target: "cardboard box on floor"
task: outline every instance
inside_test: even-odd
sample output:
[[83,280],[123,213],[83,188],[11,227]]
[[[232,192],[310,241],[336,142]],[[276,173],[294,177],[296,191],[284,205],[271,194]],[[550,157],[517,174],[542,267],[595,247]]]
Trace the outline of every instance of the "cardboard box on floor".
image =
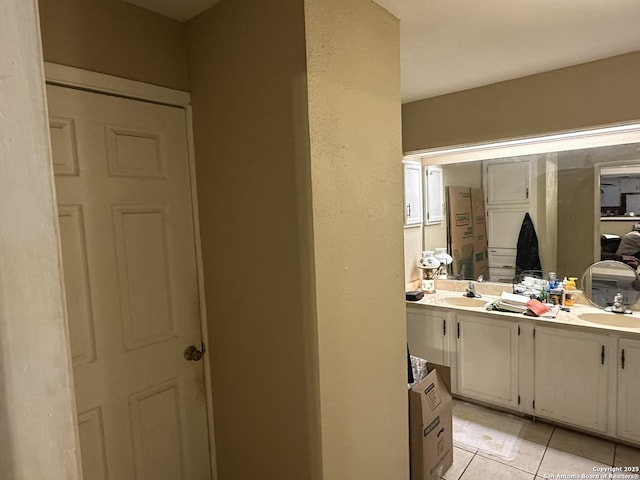
[[438,480],[453,463],[452,398],[450,392],[450,371],[448,367],[427,363],[428,375],[421,381],[413,386],[409,391],[410,449],[410,480]]

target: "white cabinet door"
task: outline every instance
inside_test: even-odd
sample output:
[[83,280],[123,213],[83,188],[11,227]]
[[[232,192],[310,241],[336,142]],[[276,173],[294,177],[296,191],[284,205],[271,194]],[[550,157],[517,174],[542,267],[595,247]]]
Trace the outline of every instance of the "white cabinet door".
[[613,351],[610,347],[611,341],[607,335],[594,334],[554,328],[535,326],[534,365],[535,370],[534,379],[535,403],[533,408],[538,415],[590,429],[605,432],[607,428],[607,417],[608,397],[613,393],[608,390],[608,374],[609,362],[614,361]]
[[518,404],[518,323],[510,320],[499,320],[462,314],[458,314],[455,333],[457,340],[457,371],[458,393],[470,397],[510,407],[517,408]]
[[444,194],[443,171],[442,167],[438,166],[429,166],[425,168],[426,192],[426,200],[425,211],[426,213],[425,224],[432,224],[441,223],[444,218]]
[[640,340],[621,339],[619,343],[618,364],[618,400],[617,433],[620,437],[628,439],[636,442],[640,442],[640,416],[638,410],[638,399],[640,399]]
[[407,335],[410,353],[415,356],[423,358],[433,363],[450,366],[449,343],[449,325],[447,313],[428,309],[421,307],[415,307],[407,306]]
[[422,223],[422,200],[421,165],[418,163],[403,162],[403,169],[404,191],[404,213],[405,225],[415,225]]
[[507,206],[515,204],[529,204],[531,182],[531,172],[530,174],[531,163],[529,160],[519,161],[508,160],[510,161],[490,161],[486,162],[485,167],[487,206]]
[[640,192],[640,179],[633,177],[629,178],[624,178],[620,179],[620,193],[636,193]]
[[526,208],[511,208],[509,209],[491,209],[487,210],[487,236],[489,249],[501,249],[503,253],[507,253],[506,249],[510,249],[509,252],[515,259],[517,252],[517,242],[525,215],[530,211]]

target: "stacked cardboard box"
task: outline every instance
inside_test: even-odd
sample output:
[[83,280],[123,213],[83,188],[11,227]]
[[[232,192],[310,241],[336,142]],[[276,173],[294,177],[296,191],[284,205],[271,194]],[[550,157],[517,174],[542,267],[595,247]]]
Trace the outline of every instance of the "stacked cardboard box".
[[488,246],[484,197],[484,191],[480,188],[471,188],[471,200],[473,220],[473,234],[474,240],[473,244],[474,256],[474,262],[473,266],[474,278],[478,278],[482,274],[487,281],[489,279],[488,260]]
[[483,190],[474,188],[449,186],[447,190],[447,208],[448,220],[447,224],[448,248],[453,258],[453,276],[461,275],[463,279],[476,279],[480,274],[488,278],[488,252]]

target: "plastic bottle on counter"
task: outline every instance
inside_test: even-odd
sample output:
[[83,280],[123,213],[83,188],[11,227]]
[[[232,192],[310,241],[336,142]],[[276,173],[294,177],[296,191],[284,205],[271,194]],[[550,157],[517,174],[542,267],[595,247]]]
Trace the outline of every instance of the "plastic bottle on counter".
[[565,286],[564,291],[564,306],[573,306],[575,301],[576,277],[569,277]]
[[540,293],[538,297],[538,300],[544,303],[548,302],[548,283],[543,280],[543,282]]

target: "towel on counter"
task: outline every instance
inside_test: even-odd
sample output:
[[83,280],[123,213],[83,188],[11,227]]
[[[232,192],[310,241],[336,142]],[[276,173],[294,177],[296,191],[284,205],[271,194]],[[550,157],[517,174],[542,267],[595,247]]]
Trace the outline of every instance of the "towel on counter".
[[548,311],[540,314],[538,315],[535,313],[530,309],[529,309],[523,314],[529,316],[533,316],[543,318],[556,318],[560,310],[560,305],[550,305]]
[[529,310],[536,316],[541,316],[549,312],[550,308],[546,305],[540,301],[536,299],[530,299],[526,304]]

